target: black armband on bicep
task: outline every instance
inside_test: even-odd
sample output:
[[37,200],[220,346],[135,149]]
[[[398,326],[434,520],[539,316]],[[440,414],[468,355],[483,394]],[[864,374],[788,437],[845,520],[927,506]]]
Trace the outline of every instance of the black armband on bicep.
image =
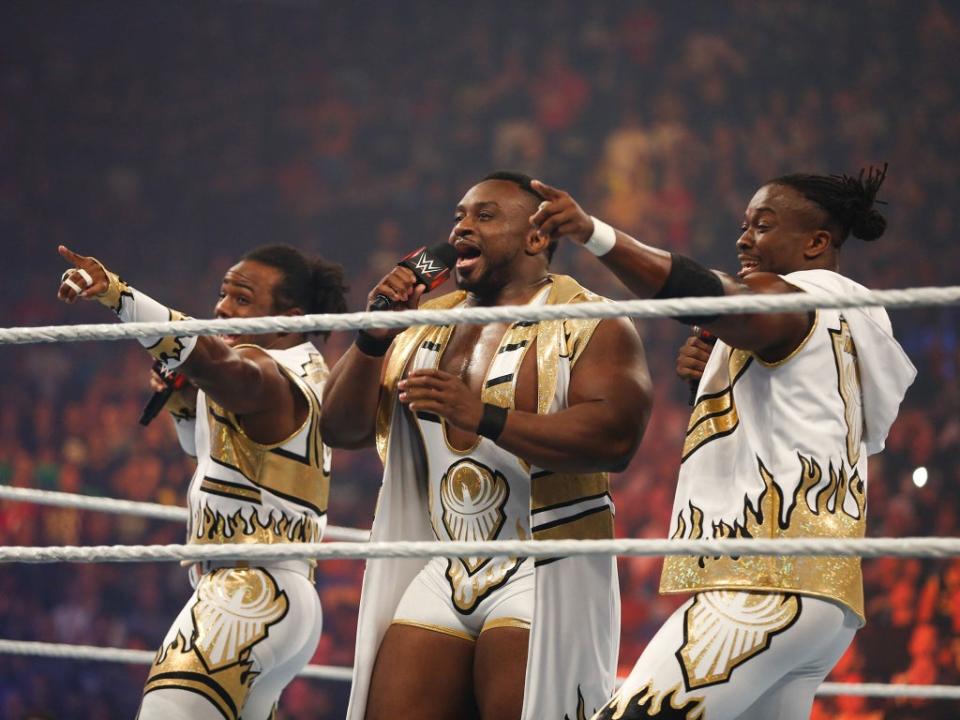
[[[653,297],[657,299],[684,297],[721,296],[725,295],[722,281],[714,272],[685,256],[671,252],[671,268],[668,276],[663,286]],[[716,319],[719,315],[685,316],[673,318],[686,324],[704,324]]]

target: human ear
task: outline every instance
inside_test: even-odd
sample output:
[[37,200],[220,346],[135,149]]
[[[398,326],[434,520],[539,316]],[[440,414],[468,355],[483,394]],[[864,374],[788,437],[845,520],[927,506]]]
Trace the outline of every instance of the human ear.
[[804,257],[807,259],[812,259],[821,255],[833,246],[833,236],[831,232],[822,229],[814,232],[807,240],[804,247]]
[[539,234],[536,229],[531,228],[527,233],[525,238],[524,245],[525,250],[528,255],[536,255],[545,252],[550,243],[550,238],[546,236]]

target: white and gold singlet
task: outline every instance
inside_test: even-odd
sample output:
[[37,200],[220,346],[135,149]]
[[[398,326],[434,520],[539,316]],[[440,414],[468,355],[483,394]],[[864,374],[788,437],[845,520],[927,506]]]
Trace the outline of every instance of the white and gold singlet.
[[[804,537],[863,538],[866,525],[867,455],[879,450],[899,402],[915,371],[892,335],[889,319],[882,307],[855,310],[819,309],[806,338],[789,356],[773,364],[718,340],[705,369],[687,430],[670,528],[672,538],[749,537],[776,538]],[[660,591],[669,593],[708,589],[742,589],[798,592],[843,603],[863,620],[863,593],[859,557],[672,557],[665,560]],[[828,270],[812,270],[788,274],[784,279],[802,289],[826,286],[838,290],[863,289],[852,281]],[[877,434],[867,413],[884,414],[892,401],[895,410],[878,438],[866,438],[866,428]],[[878,365],[886,380],[876,382],[868,371],[869,392],[863,392],[864,362]]]
[[[460,451],[449,442],[445,419],[421,411],[414,416],[423,452],[430,523],[438,540],[467,541],[530,539],[530,466],[489,439],[479,436],[473,446]],[[407,590],[396,611],[394,622],[417,626],[474,640],[481,631],[496,626],[530,627],[533,610],[533,563],[522,558],[504,556],[491,558],[436,558],[429,562]],[[506,332],[482,383],[485,397],[500,387],[513,395],[520,366],[531,343],[531,337],[511,342],[514,327]],[[436,338],[422,342],[408,369],[436,368],[452,333],[453,326],[442,328]],[[543,291],[531,304],[540,304],[547,293]]]
[[[175,720],[179,718],[268,718],[282,690],[311,658],[320,636],[322,613],[312,578],[314,562],[296,560],[250,565],[244,561],[205,563],[191,577],[196,589],[168,633],[150,671],[139,716],[140,720]],[[330,451],[322,443],[319,427],[322,390],[328,370],[322,358],[311,342],[283,350],[266,350],[306,399],[309,411],[302,425],[287,440],[267,446],[247,438],[237,417],[199,392],[194,440],[198,464],[189,489],[188,543],[203,544],[320,542],[325,527],[330,475]]]
[[[800,347],[775,364],[718,340],[706,365],[688,426],[670,530],[673,538],[790,537],[856,538],[865,535],[867,455],[879,452],[915,370],[893,337],[888,317],[880,307],[845,310],[820,309]],[[809,717],[815,691],[848,646],[863,621],[863,596],[859,557],[729,557],[666,557],[660,591],[697,593],[662,625],[613,699],[594,716],[594,720],[638,720],[665,716],[694,720],[799,720]],[[833,272],[818,270],[786,274],[785,280],[803,290],[851,291],[863,287]]]

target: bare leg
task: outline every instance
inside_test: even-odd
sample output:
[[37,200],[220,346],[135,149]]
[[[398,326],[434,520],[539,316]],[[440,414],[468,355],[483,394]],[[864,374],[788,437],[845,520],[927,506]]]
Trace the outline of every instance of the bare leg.
[[367,720],[468,720],[477,716],[473,693],[472,673],[475,642],[414,626],[393,624],[388,629],[380,646],[372,675],[365,716]]
[[477,641],[474,669],[474,681],[481,720],[519,720],[522,712],[529,638],[529,630],[515,627],[497,627],[482,632]]

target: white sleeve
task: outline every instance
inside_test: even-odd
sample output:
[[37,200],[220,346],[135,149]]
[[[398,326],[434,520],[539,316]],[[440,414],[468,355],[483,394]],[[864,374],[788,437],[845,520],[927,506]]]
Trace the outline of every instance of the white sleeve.
[[171,416],[174,422],[175,427],[180,445],[184,452],[188,455],[195,458],[197,456],[195,435],[196,427],[196,418],[182,419],[175,416]]

